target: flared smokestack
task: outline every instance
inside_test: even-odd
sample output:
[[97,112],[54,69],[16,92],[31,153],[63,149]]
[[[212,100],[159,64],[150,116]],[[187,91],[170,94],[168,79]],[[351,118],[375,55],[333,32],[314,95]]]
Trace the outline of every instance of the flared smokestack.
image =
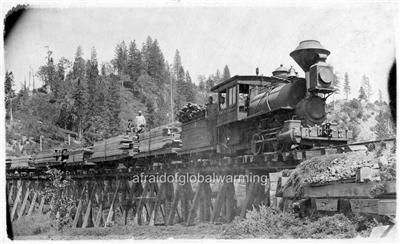
[[325,59],[329,56],[330,52],[321,45],[319,41],[315,40],[307,40],[300,42],[299,46],[293,51],[289,54],[304,71],[305,72],[309,72],[311,66],[319,61],[325,61]]

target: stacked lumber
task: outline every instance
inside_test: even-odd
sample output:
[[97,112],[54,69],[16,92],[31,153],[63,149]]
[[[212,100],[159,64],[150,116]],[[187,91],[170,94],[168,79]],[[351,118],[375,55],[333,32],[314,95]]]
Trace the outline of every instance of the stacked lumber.
[[206,117],[205,116],[206,107],[202,105],[192,104],[193,103],[189,103],[183,107],[182,108],[179,112],[178,115],[178,120],[183,123],[187,123],[187,122],[202,118]]
[[132,147],[132,141],[128,136],[124,136],[123,135],[114,137],[98,142],[95,143],[92,148],[93,152],[91,159],[95,159],[100,158],[105,159],[108,157],[129,155],[129,149],[133,148]]
[[68,151],[68,156],[67,163],[81,163],[85,161],[86,159],[90,157],[90,153],[91,155],[93,152],[94,151],[84,148],[80,148],[74,150]]
[[61,163],[59,160],[61,159],[60,155],[57,153],[40,153],[42,154],[38,154],[33,157],[33,163],[37,166],[44,166]]
[[139,135],[139,152],[148,152],[163,149],[177,147],[181,147],[182,142],[181,141],[181,129],[180,124],[175,123],[175,124],[164,125],[150,130]]
[[305,186],[310,186],[323,185],[335,183],[364,182],[372,181],[377,182],[395,180],[396,171],[395,170],[395,153],[389,154],[385,157],[377,157],[374,153],[356,152],[349,152],[351,153],[326,155],[319,157],[315,157],[301,163],[291,174],[284,188],[293,188],[294,194],[298,196],[302,195]]
[[7,158],[6,160],[6,164],[7,168],[14,169],[19,169],[28,168],[31,161],[31,157],[29,156],[21,156],[23,157]]

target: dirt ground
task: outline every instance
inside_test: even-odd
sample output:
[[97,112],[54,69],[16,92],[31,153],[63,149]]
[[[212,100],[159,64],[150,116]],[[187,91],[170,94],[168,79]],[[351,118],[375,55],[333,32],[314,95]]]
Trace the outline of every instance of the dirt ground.
[[71,229],[68,229],[62,232],[58,232],[52,231],[35,235],[25,235],[15,236],[15,240],[79,240],[86,239],[90,240],[99,239],[103,240],[106,239],[171,239],[169,238],[178,239],[213,239],[228,238],[223,236],[223,225],[205,224],[198,224],[194,226],[186,226],[177,224],[173,226],[117,226],[106,228]]

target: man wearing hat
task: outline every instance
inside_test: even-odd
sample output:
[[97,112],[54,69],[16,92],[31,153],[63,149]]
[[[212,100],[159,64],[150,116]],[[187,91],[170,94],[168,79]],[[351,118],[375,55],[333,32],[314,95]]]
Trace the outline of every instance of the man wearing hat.
[[138,133],[142,133],[143,132],[146,125],[146,121],[144,116],[143,116],[141,111],[138,111],[138,117],[137,115],[135,119],[137,130],[136,132]]

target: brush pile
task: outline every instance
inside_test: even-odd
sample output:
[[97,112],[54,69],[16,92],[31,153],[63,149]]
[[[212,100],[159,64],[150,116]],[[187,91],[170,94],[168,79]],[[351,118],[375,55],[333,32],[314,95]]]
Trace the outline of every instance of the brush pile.
[[396,173],[395,168],[396,157],[394,153],[390,153],[382,154],[378,156],[374,153],[358,152],[349,152],[351,153],[326,155],[312,158],[301,163],[291,174],[284,188],[293,187],[296,195],[301,196],[304,186],[311,185],[320,185],[332,183],[358,182],[360,175],[360,170],[370,170],[378,173],[374,176],[373,181],[382,181],[395,180]]
[[200,105],[189,103],[183,107],[182,108],[179,112],[178,115],[178,121],[180,121],[182,123],[186,123],[200,118],[204,118],[205,116],[206,107],[204,105]]

